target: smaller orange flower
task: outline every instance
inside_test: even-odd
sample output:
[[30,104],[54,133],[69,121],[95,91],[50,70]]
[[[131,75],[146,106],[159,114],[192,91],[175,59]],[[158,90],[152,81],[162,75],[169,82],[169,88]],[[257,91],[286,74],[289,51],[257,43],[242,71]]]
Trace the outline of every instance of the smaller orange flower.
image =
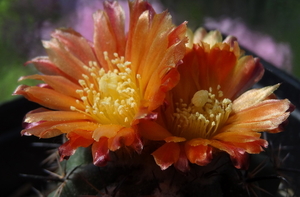
[[130,12],[130,18],[129,33],[125,35],[124,12],[117,2],[104,1],[104,11],[99,11],[94,14],[94,43],[89,42],[78,33],[69,29],[56,30],[52,35],[53,39],[49,41],[44,41],[43,44],[47,51],[49,57],[38,57],[27,63],[32,63],[43,75],[34,75],[20,78],[41,80],[46,83],[32,87],[24,85],[19,86],[14,94],[23,96],[29,100],[40,104],[45,107],[33,111],[27,114],[25,118],[26,127],[21,133],[27,135],[33,135],[43,138],[49,138],[62,134],[66,134],[68,141],[59,148],[61,159],[70,157],[78,147],[86,147],[91,145],[95,165],[101,166],[106,164],[109,158],[108,151],[114,151],[124,146],[132,147],[136,152],[141,152],[143,145],[137,132],[137,127],[140,119],[156,119],[156,113],[152,112],[163,103],[167,91],[176,85],[179,79],[176,65],[184,57],[186,38],[186,27],[185,23],[177,27],[172,24],[171,17],[167,11],[157,15],[151,5],[141,0],[129,2]]
[[155,161],[163,170],[174,164],[179,170],[184,171],[189,169],[189,162],[204,166],[211,162],[214,154],[221,151],[228,152],[236,168],[247,168],[247,153],[254,154],[260,153],[268,144],[266,140],[260,138],[262,131],[274,133],[282,131],[282,125],[293,110],[293,106],[287,99],[279,100],[272,93],[280,86],[277,85],[246,91],[263,76],[264,70],[258,59],[251,56],[243,56],[235,37],[229,36],[222,42],[221,34],[217,31],[213,31],[207,34],[203,29],[199,29],[195,34],[189,37],[196,43],[188,43],[189,48],[183,60],[183,64],[179,65],[178,69],[181,77],[179,84],[169,92],[166,98],[166,105],[160,108],[158,121],[143,120],[139,130],[144,138],[151,140],[165,140],[164,144],[153,153]]

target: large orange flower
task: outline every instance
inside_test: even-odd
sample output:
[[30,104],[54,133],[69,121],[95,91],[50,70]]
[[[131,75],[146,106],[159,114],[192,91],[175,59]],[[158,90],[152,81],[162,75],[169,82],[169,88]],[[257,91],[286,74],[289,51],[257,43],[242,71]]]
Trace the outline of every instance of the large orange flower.
[[213,31],[207,34],[205,30],[201,29],[194,34],[194,43],[189,43],[189,48],[183,60],[183,64],[178,67],[181,78],[179,84],[167,94],[166,104],[160,108],[159,122],[145,120],[139,125],[142,137],[151,140],[165,140],[164,144],[153,153],[156,162],[163,170],[173,164],[182,171],[189,169],[189,162],[203,166],[209,164],[214,153],[222,151],[229,153],[236,168],[247,168],[247,153],[255,154],[260,152],[269,144],[265,140],[260,138],[260,132],[266,131],[272,133],[281,132],[283,123],[294,108],[288,100],[278,100],[273,94],[279,85],[246,91],[262,77],[264,70],[258,59],[243,55],[235,38],[229,35],[222,43],[222,37],[218,31]]
[[136,130],[140,119],[152,119],[157,117],[153,111],[163,103],[166,92],[175,86],[179,79],[178,71],[176,69],[177,63],[184,57],[186,38],[186,27],[185,22],[176,28],[172,23],[171,16],[167,11],[157,15],[149,3],[139,0],[129,2],[130,12],[130,22],[128,34],[125,34],[124,25],[124,12],[117,2],[104,2],[104,11],[99,11],[94,14],[94,43],[89,42],[78,33],[70,29],[60,29],[52,33],[53,40],[42,42],[47,51],[48,57],[38,57],[28,62],[33,64],[44,75],[33,75],[20,78],[41,80],[46,83],[38,86],[20,85],[13,94],[22,95],[29,100],[40,104],[45,107],[33,111],[27,114],[25,118],[26,127],[21,134],[34,135],[43,138],[49,138],[62,134],[66,134],[68,141],[59,148],[62,159],[71,156],[78,147],[86,147],[92,145],[92,152],[95,165],[104,166],[108,160],[109,150],[114,151],[123,146],[129,146],[140,152],[143,146]]

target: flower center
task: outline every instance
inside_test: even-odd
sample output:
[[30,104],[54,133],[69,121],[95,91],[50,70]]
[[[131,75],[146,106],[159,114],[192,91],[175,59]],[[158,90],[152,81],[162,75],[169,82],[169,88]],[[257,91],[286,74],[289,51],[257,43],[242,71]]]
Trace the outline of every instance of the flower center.
[[82,89],[75,91],[81,96],[81,100],[85,106],[85,111],[81,111],[72,106],[71,105],[71,110],[78,111],[93,117],[99,124],[115,124],[122,125],[129,128],[131,122],[138,111],[138,106],[140,102],[139,89],[135,81],[140,80],[140,75],[133,76],[130,67],[131,63],[124,60],[124,57],[120,57],[115,52],[115,60],[109,60],[107,53],[104,51],[104,56],[108,63],[110,68],[116,68],[105,72],[104,68],[99,68],[96,62],[90,62],[88,66],[83,67],[90,73],[89,76],[83,74],[83,79],[78,81],[82,88]]
[[228,118],[231,110],[232,103],[230,99],[220,99],[223,97],[223,93],[220,89],[220,86],[218,86],[218,98],[216,98],[216,95],[212,93],[212,88],[209,88],[209,91],[205,90],[201,90],[196,92],[193,97],[190,104],[183,103],[182,98],[176,105],[176,111],[173,115],[173,122],[174,120],[173,128],[174,134],[181,137],[185,137],[187,139],[200,138],[209,139],[217,133],[218,129],[222,127]]

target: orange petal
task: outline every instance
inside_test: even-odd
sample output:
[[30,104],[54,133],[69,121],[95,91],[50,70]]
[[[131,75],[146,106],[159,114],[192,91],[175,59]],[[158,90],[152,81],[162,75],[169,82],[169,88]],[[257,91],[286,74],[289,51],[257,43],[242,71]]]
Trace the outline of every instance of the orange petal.
[[185,23],[175,28],[172,22],[170,14],[167,11],[160,14],[156,14],[151,5],[146,2],[140,1],[129,3],[131,12],[130,22],[125,59],[131,63],[131,70],[134,75],[139,75],[138,84],[145,101],[145,105],[151,111],[161,105],[165,97],[165,93],[176,85],[179,79],[179,76],[176,70],[172,70],[184,56],[185,50],[185,42],[187,41],[185,37],[186,27]]
[[76,90],[81,90],[82,88],[82,87],[72,82],[64,77],[60,76],[46,75],[33,75],[29,76],[22,77],[18,80],[31,79],[42,80],[52,88],[58,92],[75,98],[80,99],[80,96],[77,92],[76,94]]
[[220,141],[235,142],[241,142],[241,143],[254,141],[260,138],[261,134],[259,133],[253,132],[235,131],[229,131],[231,132],[226,131],[228,132],[223,132],[218,134],[214,136],[213,135],[213,139],[222,140]]
[[178,161],[180,153],[180,148],[179,144],[172,142],[168,143],[166,143],[159,148],[154,152],[152,154],[154,157],[155,161],[160,167],[163,170],[167,169],[170,166]]
[[115,38],[117,44],[115,52],[119,54],[119,56],[124,56],[125,54],[125,47],[126,43],[125,32],[125,16],[124,12],[122,8],[117,1],[112,2],[106,1],[104,3],[104,9],[106,12],[109,19],[109,21],[111,25],[112,32]]
[[88,70],[84,69],[84,63],[81,61],[79,59],[69,52],[64,43],[62,43],[58,40],[57,39],[53,39],[50,41],[43,41],[43,45],[46,50],[50,60],[54,64],[63,72],[69,77],[66,77],[74,82],[78,82],[78,80],[83,78],[81,74],[87,74],[87,71]]
[[273,86],[268,86],[263,88],[257,89],[252,89],[246,92],[236,99],[234,101],[232,106],[232,110],[235,112],[239,112],[240,111],[248,108],[254,105],[259,103],[264,100],[272,94],[278,88],[280,84],[277,84]]
[[190,41],[188,42],[196,43],[200,43],[207,34],[207,32],[205,28],[201,27],[197,29],[196,30],[192,35],[189,35],[189,39]]
[[236,168],[241,169],[247,169],[249,164],[248,159],[248,155],[244,149],[240,148],[225,142],[221,142],[216,140],[211,140],[210,145],[222,151],[223,151],[227,152],[230,156],[233,163]]
[[[176,39],[177,43],[175,43],[167,48],[169,46],[153,46],[153,52],[149,51],[147,54],[148,61],[147,59],[143,65],[139,68],[141,76],[141,86],[142,90],[145,90],[144,94],[144,98],[150,101],[149,111],[155,109],[162,104],[166,92],[173,88],[178,82],[180,77],[178,72],[175,68],[180,60],[183,58],[185,51],[185,39]],[[181,28],[183,28],[185,33],[186,28],[185,24],[181,24]],[[166,38],[164,39],[169,42],[173,42],[175,41],[170,41]],[[158,43],[162,44],[162,41],[158,41]],[[156,51],[158,47],[161,50]],[[154,56],[159,59],[154,59],[153,55]],[[177,35],[178,37],[181,35]]]
[[[152,87],[149,83],[149,88],[147,88],[147,92],[145,92],[145,94],[144,98],[149,101],[149,105],[148,107],[149,111],[152,111],[159,107],[163,102],[166,96],[166,93],[174,87],[176,86],[179,81],[180,77],[180,76],[177,70],[176,69],[172,69],[160,80],[157,79],[156,84],[152,84]],[[154,89],[152,89],[150,91],[150,87]]]
[[60,123],[61,122],[40,122],[32,124],[31,124],[27,126],[27,128],[22,130],[21,133],[23,135],[33,135],[42,138],[51,138],[62,134],[62,132],[60,130],[52,128],[52,126],[53,126]]
[[[134,51],[138,53],[143,56],[143,58],[139,57],[140,59],[140,64],[137,73],[141,74],[142,81],[144,77],[146,81],[150,81],[150,85],[152,78],[157,76],[151,75],[156,70],[160,71],[165,67],[175,67],[178,61],[182,59],[184,55],[185,51],[185,40],[184,38],[186,30],[186,26],[187,25],[183,24],[173,30],[174,25],[172,24],[171,15],[167,12],[162,12],[164,13],[154,15],[153,20],[144,23],[148,23],[148,32],[144,35],[140,35],[141,39],[145,39],[145,43],[143,45],[139,44],[143,47],[144,51]],[[148,12],[144,12],[140,18],[140,21],[142,17],[149,19]],[[179,29],[181,30],[173,33],[173,31]],[[146,66],[150,64],[153,66]],[[142,28],[141,26],[136,28]],[[169,37],[170,33],[172,35]]]
[[197,146],[201,145],[206,146],[210,144],[211,142],[210,140],[201,138],[196,138],[191,140],[190,139],[187,143],[189,144],[187,145],[193,146]]
[[253,132],[249,132],[238,131],[234,132],[224,132],[217,135],[212,138],[223,142],[228,143],[235,146],[243,149],[247,152],[252,154],[259,153],[263,150],[262,147],[267,147],[268,145],[267,141],[263,139],[260,139],[260,133]]
[[[231,76],[231,72],[233,71],[235,66],[237,62],[237,58],[234,53],[234,52],[230,51],[230,46],[226,43],[219,43],[218,45],[214,45],[214,46],[207,55],[207,60],[206,65],[202,65],[208,67],[209,67],[208,74],[207,72],[209,79],[209,85],[211,86],[204,88],[208,90],[209,88],[210,87],[215,88],[219,85],[221,85],[221,88],[226,86],[226,82],[228,81],[228,77]],[[205,73],[200,74],[205,76]],[[200,58],[202,57],[197,57]]]
[[138,126],[137,124],[139,134],[144,138],[156,141],[163,140],[168,137],[172,136],[172,134],[163,127],[156,123],[156,122],[148,120],[140,120]]
[[55,64],[52,63],[49,59],[49,57],[45,56],[39,56],[41,57],[37,57],[31,60],[26,62],[25,65],[30,64],[32,63],[38,71],[39,71],[44,74],[49,75],[58,75],[65,76],[63,72],[59,69],[57,68]]
[[204,166],[211,162],[212,158],[212,149],[210,146],[206,145],[202,145],[200,144],[196,146],[193,146],[188,143],[185,143],[185,152],[188,159],[191,163],[194,163],[201,166]]
[[[237,58],[232,50],[230,52],[230,46],[226,43],[219,43],[215,45],[211,48],[208,44],[201,42],[200,44],[194,45],[194,49],[195,55],[196,60],[193,65],[191,70],[193,74],[190,75],[194,75],[198,73],[202,76],[198,78],[196,82],[201,86],[199,88],[208,90],[210,86],[214,89],[216,89],[218,85],[221,85],[226,82],[236,64],[238,56]],[[190,58],[194,58],[192,55]]]
[[290,113],[288,112],[291,108],[290,102],[286,99],[284,100],[267,100],[238,112],[231,116],[227,122],[229,124],[221,129],[225,131],[242,130],[254,131],[258,132],[263,131],[273,130],[279,127],[288,117]]
[[171,137],[168,137],[163,140],[166,140],[164,141],[168,143],[171,142],[177,142],[175,143],[180,142],[186,141],[186,139],[182,137],[173,136],[169,136]]
[[[104,56],[104,52],[108,52],[107,53],[109,59],[114,59],[116,58],[112,55],[117,52],[117,45],[118,47],[117,41],[110,23],[109,18],[106,12],[100,10],[93,14],[94,20],[94,43],[95,51],[97,58],[100,63],[99,67],[100,66],[103,67],[106,71],[109,69],[113,70],[115,68],[109,68],[107,62],[107,61]],[[119,54],[120,56],[123,54]]]
[[69,133],[67,137],[69,138],[69,140],[59,147],[60,160],[67,159],[72,155],[73,155],[78,147],[87,147],[91,145],[94,141],[95,140],[87,139],[81,136],[76,134],[77,133]]
[[220,32],[218,31],[210,31],[210,32],[206,34],[203,38],[202,42],[208,43],[211,47],[213,47],[217,44],[222,42],[222,36]]
[[[126,50],[126,56],[125,54],[126,60],[127,60],[131,62],[131,68],[133,73],[138,74],[138,69],[146,64],[142,61],[148,56],[146,56],[148,51],[147,48],[150,46],[147,46],[148,41],[148,33],[150,30],[149,12],[145,11],[146,12],[142,13],[138,20],[136,22],[135,29],[129,29],[129,36],[133,36],[128,38]],[[145,86],[146,85],[142,85],[143,89]],[[150,37],[153,39],[155,38]],[[141,90],[144,91],[142,88]]]
[[174,167],[179,170],[183,172],[186,172],[190,170],[188,158],[187,158],[184,146],[181,143],[180,148],[180,152],[179,157],[177,161],[177,162],[174,163]]
[[89,43],[88,42],[82,35],[75,31],[71,29],[65,29],[61,28],[54,31],[51,35],[52,37],[57,39],[60,43],[64,45],[68,52],[81,61],[84,65],[88,66],[90,61],[96,62],[97,61],[95,57],[94,53]]
[[288,119],[284,121],[279,125],[278,126],[277,128],[268,130],[267,132],[270,133],[277,133],[282,132],[285,128],[285,127],[288,123]]
[[234,69],[232,70],[231,75],[227,76],[227,80],[223,82],[225,83],[220,84],[225,98],[229,98],[233,100],[242,93],[247,90],[251,87],[261,79],[264,73],[264,68],[257,58],[253,58],[252,56],[245,56],[241,58],[240,58],[237,63]]
[[57,92],[54,90],[46,88],[43,88],[35,86],[30,87],[26,85],[20,85],[15,91],[12,95],[22,95],[27,99],[34,102],[51,109],[66,111],[71,111],[70,106],[74,106],[75,107],[79,110],[83,110],[85,109],[82,103],[77,103],[75,98],[73,98]]
[[[147,2],[138,0],[133,2],[129,1],[130,16],[130,20],[128,36],[126,47],[126,52],[125,56],[127,61],[133,62],[137,61],[132,59],[135,58],[139,58],[133,54],[135,50],[136,51],[139,52],[141,46],[145,44],[144,42],[140,42],[143,35],[146,36],[147,32],[147,31],[149,24],[146,23],[142,28],[141,22],[142,21],[144,22],[150,19],[146,19],[143,17],[141,17],[142,13],[147,12],[148,17],[151,18],[156,14],[154,10],[151,5]],[[137,66],[136,66],[132,68],[132,69],[134,73],[137,73]],[[142,32],[142,34],[139,34],[139,32]],[[146,33],[146,34],[143,34],[143,32]]]
[[94,130],[93,134],[93,138],[95,141],[99,141],[100,138],[103,137],[111,138],[115,136],[116,136],[117,132],[121,130],[124,127],[120,125],[98,125],[98,127]]
[[236,142],[230,143],[234,146],[244,149],[247,153],[256,154],[257,154],[264,150],[263,149],[262,147],[266,148],[268,146],[268,142],[265,140],[261,139],[257,139],[257,140],[249,142],[241,143]]
[[140,136],[135,132],[133,134],[134,140],[130,145],[130,147],[134,149],[138,154],[141,154],[144,146]]
[[77,128],[71,131],[71,132],[81,136],[87,139],[92,139],[90,140],[94,139],[92,137],[93,130],[84,130],[79,127],[78,126],[78,130]]
[[[174,102],[179,102],[179,99],[182,99],[184,103],[190,103],[191,100],[194,93],[198,91],[200,87],[198,83],[199,79],[200,72],[197,65],[197,59],[196,52],[193,50],[188,50],[186,53],[182,64],[178,65],[178,69],[180,76],[180,80],[178,84],[172,89],[172,93]],[[201,72],[206,72],[203,70],[201,70]],[[201,77],[205,77],[207,76],[203,76]]]
[[133,129],[131,128],[122,128],[122,129],[118,131],[116,135],[113,137],[108,139],[108,146],[110,150],[114,151],[118,149],[123,145],[127,146],[131,146],[135,140],[136,135],[135,134]]
[[94,131],[99,125],[95,123],[87,121],[77,121],[75,122],[70,122],[57,124],[51,127],[52,129],[56,129],[59,130],[64,133],[70,133],[77,130],[80,131],[87,131],[85,132],[87,135],[83,137],[92,139],[91,132],[89,131]]
[[109,152],[107,138],[103,137],[98,142],[94,142],[92,146],[92,150],[93,160],[94,165],[101,167],[106,165],[110,158],[109,157]]
[[65,121],[84,120],[93,120],[92,118],[82,113],[69,111],[43,111],[45,112],[29,113],[27,114],[25,118],[24,122],[30,123],[42,121]]
[[57,136],[63,133],[75,133],[87,139],[92,139],[92,132],[96,127],[97,129],[97,125],[93,123],[85,121],[86,122],[68,122],[54,121],[50,121],[48,122],[41,122],[33,123],[27,126],[27,128],[21,131],[22,136],[23,135],[34,135],[41,138],[49,138]]

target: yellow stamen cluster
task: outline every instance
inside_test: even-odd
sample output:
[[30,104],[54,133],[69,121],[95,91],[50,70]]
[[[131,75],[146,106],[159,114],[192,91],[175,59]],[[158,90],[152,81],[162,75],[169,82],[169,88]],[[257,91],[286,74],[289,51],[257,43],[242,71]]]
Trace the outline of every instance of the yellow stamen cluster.
[[88,72],[90,76],[82,74],[83,78],[78,81],[82,88],[82,89],[75,91],[80,95],[81,99],[76,102],[82,102],[85,106],[85,111],[81,111],[72,106],[71,105],[71,110],[82,112],[92,117],[100,124],[116,124],[128,127],[136,114],[140,100],[139,91],[136,82],[141,76],[134,76],[131,71],[130,67],[131,63],[124,60],[124,57],[120,57],[115,53],[115,59],[109,61],[108,54],[104,51],[104,56],[110,68],[106,73],[104,69],[99,67],[96,62],[90,62],[89,65],[84,67]]
[[173,119],[174,123],[172,131],[174,131],[174,134],[181,137],[185,137],[186,139],[201,138],[209,139],[216,134],[219,128],[221,128],[228,118],[231,111],[232,104],[231,100],[226,98],[222,99],[223,95],[223,92],[219,90],[221,86],[218,86],[218,98],[216,98],[216,95],[212,93],[212,88],[209,88],[209,91],[205,90],[201,90],[196,92],[191,100],[191,104],[185,104],[181,98],[179,102],[175,103],[176,107],[176,111],[173,115]]

